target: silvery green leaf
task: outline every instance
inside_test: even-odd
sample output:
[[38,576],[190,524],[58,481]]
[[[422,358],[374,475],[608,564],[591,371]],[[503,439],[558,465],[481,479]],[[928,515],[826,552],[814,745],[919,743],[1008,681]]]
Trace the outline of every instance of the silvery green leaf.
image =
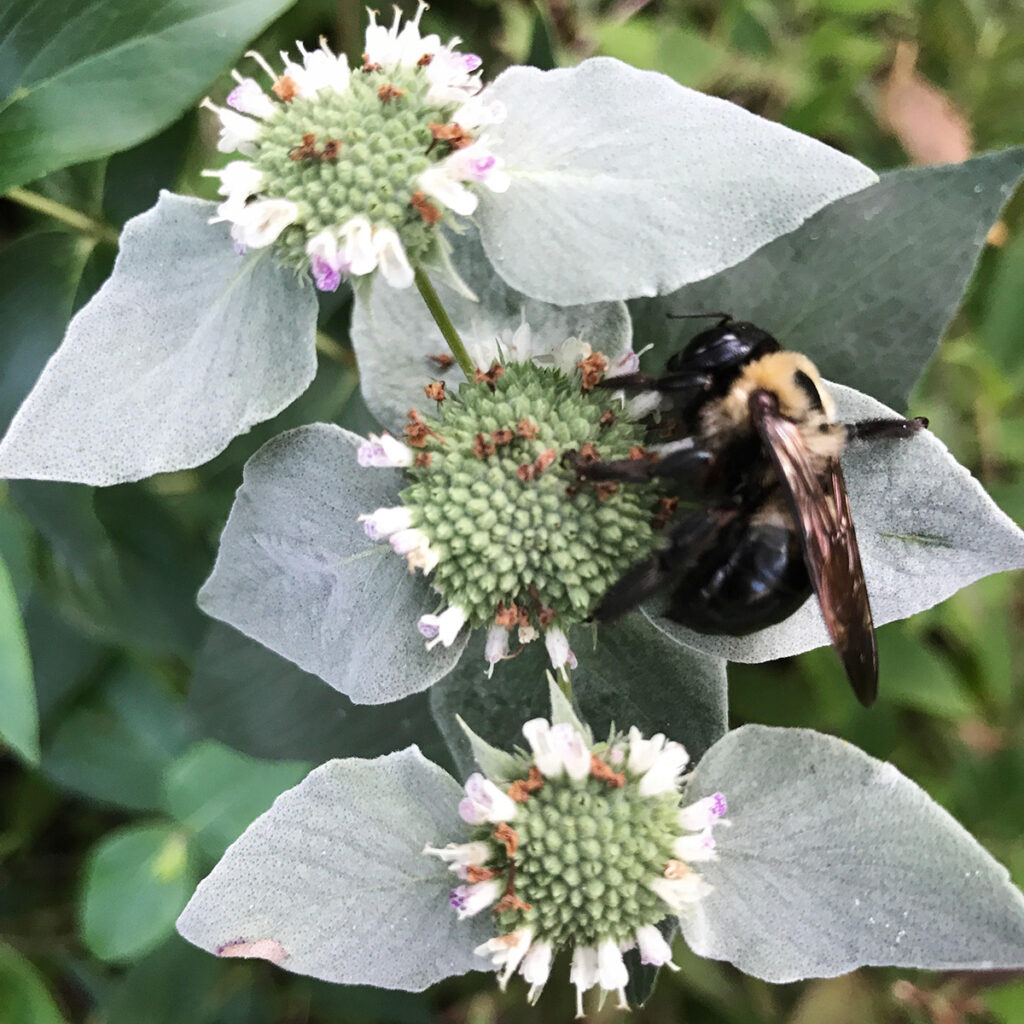
[[694,321],[666,319],[666,313],[724,310],[768,329],[787,347],[806,353],[826,376],[868,392],[901,410],[960,301],[992,223],[1024,173],[1024,146],[979,156],[960,164],[911,168],[883,174],[879,183],[827,206],[792,233],[777,239],[736,266],[664,297],[630,303],[637,337],[656,344],[648,365],[658,371],[694,332]]
[[178,931],[191,942],[218,955],[262,956],[293,972],[333,982],[419,991],[444,978],[486,966],[471,950],[493,931],[488,914],[460,922],[447,903],[453,877],[440,860],[422,854],[424,844],[436,846],[466,839],[466,828],[456,814],[463,790],[449,775],[426,759],[415,746],[374,760],[336,759],[313,771],[299,786],[284,793],[231,847],[198,889],[178,921]]
[[552,673],[548,672],[547,676],[549,700],[551,709],[550,718],[552,725],[563,724],[571,725],[575,730],[585,736],[589,744],[593,742],[593,733],[589,726],[580,720],[573,706],[572,702],[563,690]]
[[[612,724],[622,731],[636,724],[646,735],[662,732],[683,743],[695,761],[727,728],[727,689],[725,663],[721,658],[683,646],[637,612],[597,631],[597,646],[593,647],[592,632],[585,626],[574,627],[569,634],[579,665],[572,673],[572,687],[579,720],[600,739],[606,737]],[[568,720],[564,696],[554,706],[547,677],[551,663],[542,642],[529,643],[518,656],[495,666],[493,678],[487,679],[483,633],[473,638],[457,667],[430,690],[430,703],[436,721],[462,774],[475,770],[469,745],[454,719],[461,715],[475,731],[504,751],[523,745],[522,724],[532,718],[556,715],[555,721]]]
[[504,104],[510,115],[495,131],[495,148],[505,160],[512,184],[503,195],[483,191],[477,215],[488,258],[513,288],[552,303],[578,303],[666,293],[737,263],[773,239],[794,229],[821,207],[878,180],[869,168],[817,141],[749,113],[734,104],[687,89],[662,74],[636,69],[611,58],[592,58],[571,69],[509,68],[481,96]]
[[[473,301],[439,279],[433,282],[446,309],[476,364],[487,368],[497,358],[549,360],[569,337],[579,337],[612,358],[630,346],[631,326],[626,307],[620,302],[561,307],[532,299],[510,288],[489,264],[475,229],[468,229],[464,234],[451,237],[453,266],[479,299]],[[376,288],[369,303],[357,302],[353,312],[351,335],[360,368],[362,391],[369,407],[381,421],[395,431],[404,421],[409,408],[424,406],[424,384],[440,379],[453,388],[466,378],[456,363],[444,370],[429,357],[450,352],[419,294],[413,289],[403,290]],[[512,346],[512,335],[524,322],[529,325],[529,344]]]
[[686,941],[700,955],[732,962],[743,971],[773,982],[839,975],[862,965],[984,970],[1024,967],[1024,898],[1003,869],[963,828],[916,785],[890,765],[874,759],[841,740],[807,730],[747,726],[725,735],[700,762],[687,789],[687,800],[722,791],[728,800],[728,826],[716,830],[718,860],[700,864],[700,874],[715,888],[681,924]]
[[164,192],[155,207],[127,223],[112,276],[71,322],[64,340],[15,417],[0,447],[0,475],[10,478],[66,480],[103,486],[201,464],[220,452],[232,438],[283,409],[308,386],[316,370],[314,331],[317,306],[314,292],[291,271],[278,266],[269,252],[235,255],[225,224],[209,225],[213,204]]
[[513,755],[490,744],[472,730],[462,718],[456,715],[456,721],[469,744],[473,759],[481,772],[493,781],[510,781],[520,776],[523,769],[522,762]]
[[[979,483],[954,458],[936,436],[925,430],[911,439],[854,442],[841,458],[870,600],[876,627],[930,608],[982,576],[1024,566],[1024,535],[989,497]],[[794,655],[830,642],[816,600],[811,598],[785,622],[743,637],[705,636],[681,627],[660,615],[657,599],[643,610],[660,629],[679,642],[734,661],[759,662]],[[852,389],[830,384],[841,420],[897,416],[891,409]]]
[[421,576],[410,573],[404,559],[394,554],[388,544],[370,542],[356,517],[384,506],[396,506],[402,481],[399,470],[358,467],[355,455],[362,438],[333,425],[317,424],[283,433],[264,446],[244,467],[243,482],[225,528],[213,573],[198,595],[201,608],[321,678],[358,703],[386,703],[427,688],[455,665],[465,643],[465,634],[450,647],[427,651],[416,624],[420,615],[436,608],[437,599]]

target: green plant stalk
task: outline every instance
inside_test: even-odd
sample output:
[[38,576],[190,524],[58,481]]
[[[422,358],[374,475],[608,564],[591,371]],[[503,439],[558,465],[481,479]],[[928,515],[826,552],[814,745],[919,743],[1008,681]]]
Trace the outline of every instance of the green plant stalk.
[[3,197],[18,204],[46,215],[68,225],[77,231],[113,245],[118,245],[118,233],[114,228],[72,208],[34,192],[20,188],[11,188]]
[[414,269],[416,285],[433,318],[438,326],[456,360],[468,379],[473,380],[475,373],[475,367],[458,332],[454,326],[428,276],[419,266]]

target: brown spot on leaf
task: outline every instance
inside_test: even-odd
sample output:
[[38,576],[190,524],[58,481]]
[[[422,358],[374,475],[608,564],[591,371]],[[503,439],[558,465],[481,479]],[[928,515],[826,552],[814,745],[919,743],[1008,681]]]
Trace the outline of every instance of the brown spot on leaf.
[[452,366],[455,360],[453,355],[444,352],[428,356],[427,358],[437,364],[440,369],[445,370]]
[[441,403],[445,400],[445,385],[444,381],[434,381],[424,386],[424,391],[428,399]]

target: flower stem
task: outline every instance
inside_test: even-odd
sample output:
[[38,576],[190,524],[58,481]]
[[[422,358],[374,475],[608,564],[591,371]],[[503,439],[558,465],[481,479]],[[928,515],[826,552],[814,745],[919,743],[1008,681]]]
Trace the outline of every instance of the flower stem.
[[12,188],[2,196],[7,199],[60,221],[85,234],[114,245],[118,244],[118,233],[114,228],[72,208],[34,192],[20,188]]
[[416,267],[414,272],[416,285],[429,310],[459,365],[469,380],[474,380],[475,368],[462,340],[454,326],[428,276],[420,267]]

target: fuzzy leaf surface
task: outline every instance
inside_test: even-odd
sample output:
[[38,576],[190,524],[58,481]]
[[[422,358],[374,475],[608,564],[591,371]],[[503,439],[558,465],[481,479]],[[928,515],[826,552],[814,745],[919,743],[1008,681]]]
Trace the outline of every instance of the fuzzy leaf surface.
[[[477,215],[487,256],[511,286],[528,295],[561,304],[602,301],[669,292],[735,264],[771,240],[794,229],[824,205],[878,180],[869,168],[819,142],[747,112],[732,103],[687,89],[665,76],[601,57],[585,60],[575,68],[546,71],[517,66],[504,71],[481,96],[504,104],[509,113],[497,132],[511,185],[505,194],[483,193]],[[566,239],[573,239],[572,255],[567,255]]]
[[461,923],[447,904],[453,876],[438,859],[423,855],[423,844],[440,845],[463,838],[467,832],[456,812],[463,791],[452,778],[412,747],[371,761],[352,759],[331,761],[312,772],[299,786],[286,792],[230,848],[212,873],[202,882],[178,922],[179,932],[192,943],[217,954],[227,945],[273,940],[273,946],[263,946],[284,969],[334,982],[418,991],[448,976],[482,968],[486,964],[471,951],[493,928],[486,914]]
[[208,225],[214,204],[164,192],[155,207],[126,223],[113,274],[87,305],[73,317],[64,340],[15,417],[0,447],[0,475],[10,478],[61,480],[105,486],[204,463],[222,450],[232,438],[280,411],[307,388],[316,371],[314,334],[317,305],[313,291],[291,271],[280,268],[268,252],[236,256],[224,224]]
[[746,726],[729,733],[712,748],[698,766],[687,789],[687,800],[722,791],[728,799],[730,827],[716,831],[718,859],[701,865],[701,875],[715,888],[681,924],[687,942],[699,955],[732,962],[744,972],[778,984],[808,977],[832,977],[864,965],[983,970],[1024,967],[1024,898],[1001,866],[951,817],[922,790],[893,767],[836,738],[806,730]]
[[241,486],[224,532],[213,573],[198,595],[201,608],[321,678],[359,704],[390,702],[427,688],[455,665],[465,644],[465,636],[449,647],[426,651],[416,620],[437,604],[422,576],[410,573],[403,558],[394,554],[386,542],[373,544],[356,518],[383,506],[396,506],[403,479],[397,470],[359,467],[355,456],[362,438],[340,427],[318,424],[283,433],[264,446],[246,465]]

